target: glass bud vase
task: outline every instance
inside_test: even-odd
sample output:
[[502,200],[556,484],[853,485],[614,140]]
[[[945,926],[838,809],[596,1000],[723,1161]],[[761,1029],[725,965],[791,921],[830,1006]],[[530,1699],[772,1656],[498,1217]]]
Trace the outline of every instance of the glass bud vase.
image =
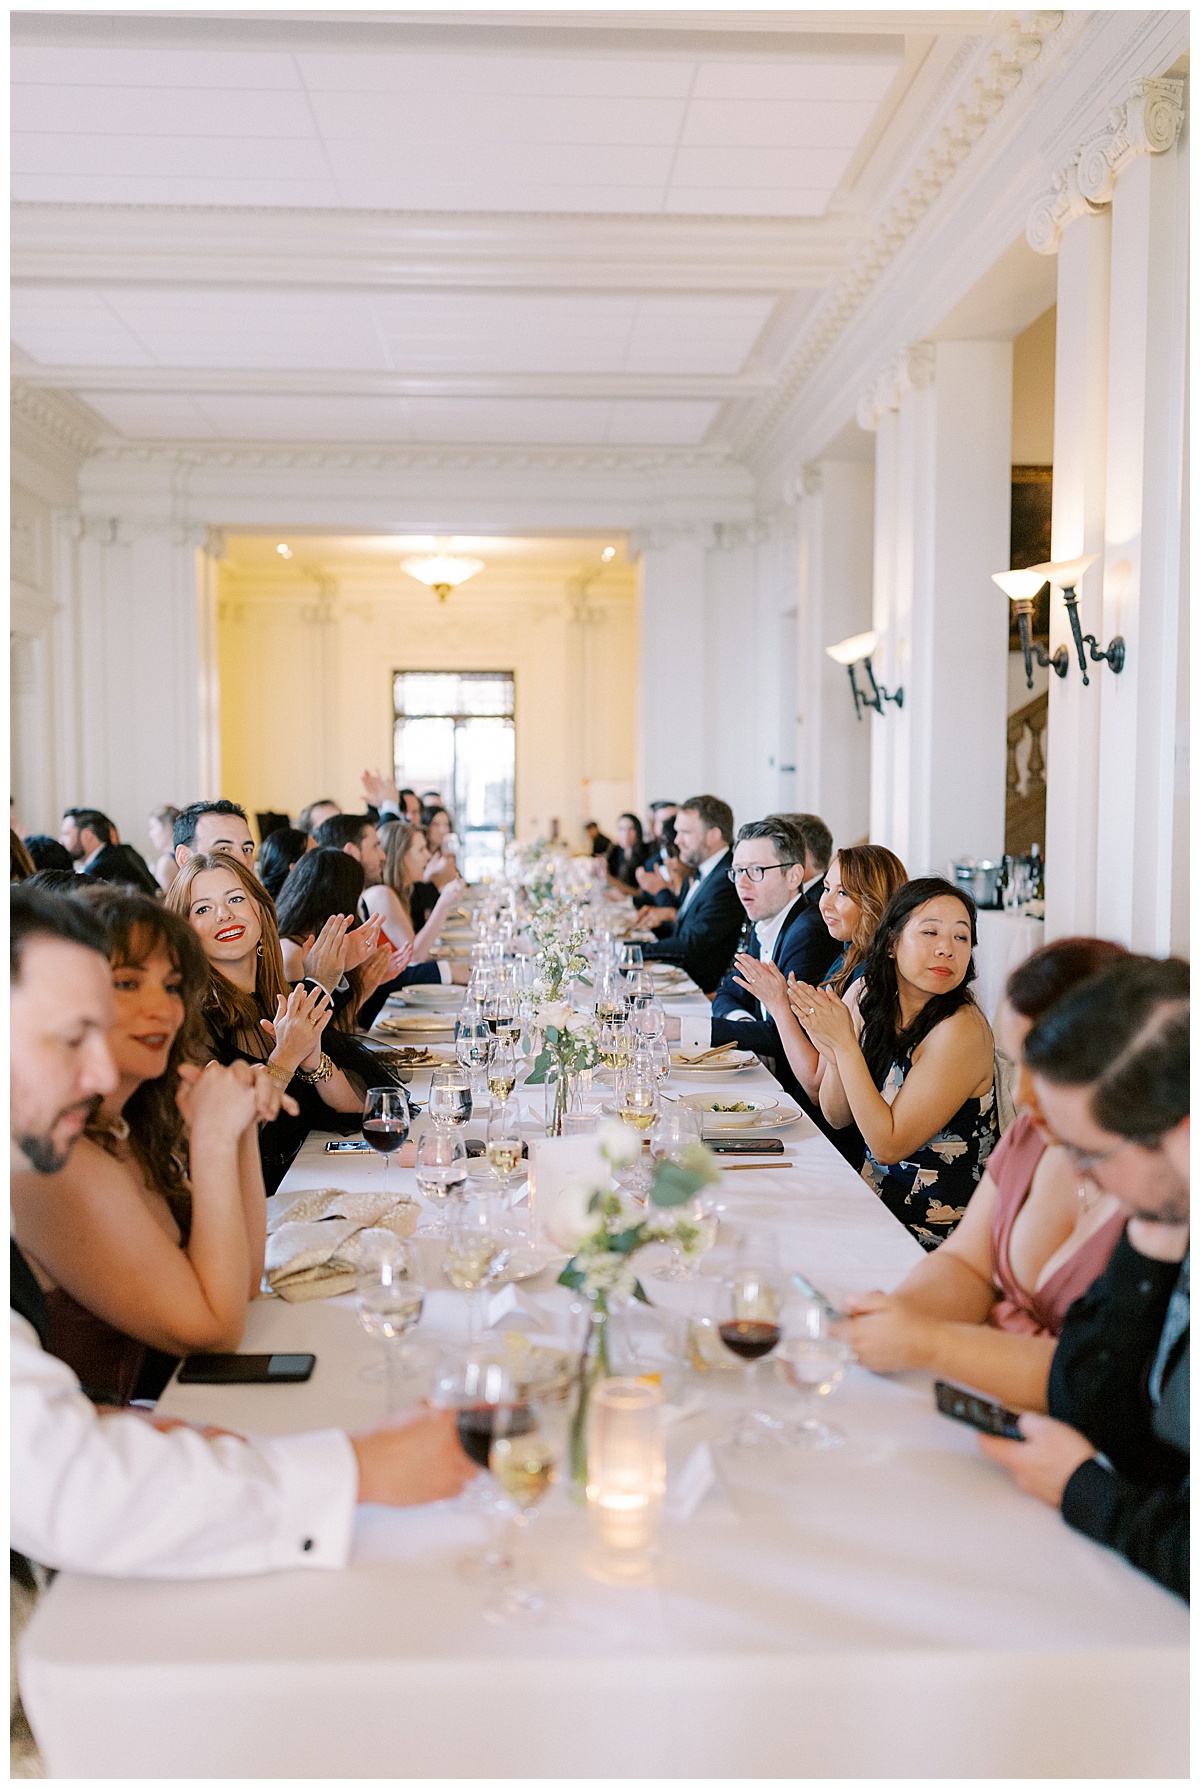
[[547,1071],[545,1081],[545,1129],[547,1137],[560,1137],[564,1134],[565,1120],[569,1112],[580,1109],[580,1093],[576,1078],[552,1061]]
[[611,1317],[605,1296],[599,1293],[588,1305],[572,1388],[567,1444],[571,1494],[577,1502],[585,1502],[588,1471],[587,1446],[588,1422],[592,1390],[597,1382],[611,1374],[609,1325]]

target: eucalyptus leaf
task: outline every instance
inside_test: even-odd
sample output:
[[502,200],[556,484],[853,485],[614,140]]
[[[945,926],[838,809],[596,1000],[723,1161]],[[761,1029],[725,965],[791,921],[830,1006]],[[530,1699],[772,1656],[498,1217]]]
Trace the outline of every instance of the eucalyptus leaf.
[[655,1165],[653,1182],[649,1196],[652,1203],[658,1208],[668,1208],[680,1205],[693,1199],[706,1183],[705,1177],[676,1163],[666,1160],[659,1160]]
[[639,1281],[635,1281],[632,1293],[633,1297],[644,1304],[648,1305],[651,1303],[644,1289]]
[[609,1236],[608,1247],[610,1252],[625,1255],[630,1254],[639,1247],[643,1239],[643,1226],[640,1224]]
[[543,1050],[535,1060],[526,1079],[526,1085],[537,1085],[544,1084],[548,1072],[554,1060],[548,1051]]
[[559,1274],[557,1283],[574,1290],[579,1289],[584,1284],[585,1276],[582,1270],[576,1266],[573,1259]]

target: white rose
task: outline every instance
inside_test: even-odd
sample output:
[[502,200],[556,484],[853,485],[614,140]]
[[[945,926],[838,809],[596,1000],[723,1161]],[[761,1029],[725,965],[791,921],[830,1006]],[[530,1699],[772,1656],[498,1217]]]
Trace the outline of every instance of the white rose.
[[569,1027],[573,1014],[573,1009],[568,1003],[561,1001],[547,1001],[538,1006],[536,1014],[536,1024],[543,1030],[551,1028],[561,1031]]
[[603,1126],[599,1134],[599,1143],[602,1153],[612,1166],[617,1168],[631,1166],[639,1159],[641,1151],[641,1136],[634,1128],[614,1119]]
[[595,1189],[580,1182],[562,1187],[545,1222],[545,1232],[555,1245],[574,1254],[582,1240],[596,1230],[600,1221],[597,1214],[588,1209]]

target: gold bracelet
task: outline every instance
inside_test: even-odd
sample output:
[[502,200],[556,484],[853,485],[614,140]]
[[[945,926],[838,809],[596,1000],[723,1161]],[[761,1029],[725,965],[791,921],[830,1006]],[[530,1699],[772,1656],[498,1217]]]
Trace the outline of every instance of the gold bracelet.
[[331,1078],[334,1067],[331,1058],[322,1051],[317,1068],[311,1071],[307,1071],[299,1067],[296,1072],[299,1078],[312,1084],[323,1082]]
[[292,1078],[290,1074],[279,1065],[268,1061],[263,1066],[268,1077],[281,1087],[286,1088]]

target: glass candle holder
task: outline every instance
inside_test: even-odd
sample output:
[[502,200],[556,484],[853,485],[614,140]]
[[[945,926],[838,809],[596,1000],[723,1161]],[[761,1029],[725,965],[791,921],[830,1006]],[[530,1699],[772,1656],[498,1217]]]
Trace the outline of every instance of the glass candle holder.
[[610,1378],[598,1381],[591,1394],[587,1443],[588,1478],[586,1494],[595,1549],[588,1570],[607,1581],[638,1581],[648,1575],[656,1549],[666,1478],[662,1393],[660,1387],[636,1379]]

